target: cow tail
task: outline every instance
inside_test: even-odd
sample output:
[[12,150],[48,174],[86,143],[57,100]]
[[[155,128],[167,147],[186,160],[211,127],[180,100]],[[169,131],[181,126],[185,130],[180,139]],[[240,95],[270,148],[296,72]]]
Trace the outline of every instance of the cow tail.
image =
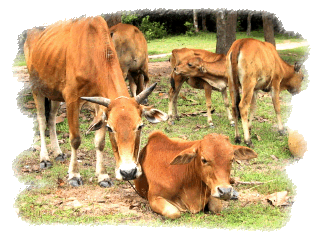
[[47,98],[45,98],[45,104],[44,102],[45,110],[45,114],[47,125],[49,122],[49,120],[51,108],[51,100],[50,100]]

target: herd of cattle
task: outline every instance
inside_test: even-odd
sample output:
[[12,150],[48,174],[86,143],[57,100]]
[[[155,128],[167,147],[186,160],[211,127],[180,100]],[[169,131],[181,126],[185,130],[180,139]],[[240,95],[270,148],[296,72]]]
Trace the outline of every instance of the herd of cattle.
[[[44,29],[29,29],[24,49],[34,100],[36,104],[41,141],[40,168],[47,168],[52,166],[46,146],[45,131],[47,124],[50,132],[51,146],[57,161],[64,161],[65,157],[59,146],[56,133],[56,115],[61,102],[66,102],[71,148],[71,157],[68,172],[68,182],[73,186],[83,185],[77,160],[77,151],[81,142],[79,130],[79,114],[81,103],[85,100],[95,104],[95,116],[87,131],[95,131],[96,165],[96,174],[100,187],[111,187],[112,183],[103,164],[103,151],[105,144],[105,135],[107,129],[116,161],[116,178],[120,180],[134,180],[136,188],[140,195],[148,199],[151,207],[154,211],[170,218],[178,218],[181,211],[200,212],[207,204],[211,212],[221,212],[221,200],[228,200],[237,197],[237,193],[230,184],[230,172],[233,159],[254,159],[258,155],[253,151],[249,131],[255,108],[257,90],[271,91],[280,133],[284,133],[280,117],[279,94],[280,90],[287,90],[293,94],[299,92],[303,78],[299,65],[292,66],[284,62],[278,55],[273,45],[253,39],[243,39],[235,41],[226,55],[212,53],[205,50],[181,48],[173,50],[170,60],[172,68],[168,115],[160,110],[145,105],[147,99],[156,86],[156,82],[148,87],[148,62],[147,43],[142,33],[134,26],[121,23],[110,28],[102,17],[90,17],[56,23]],[[147,145],[140,151],[140,138],[143,125],[142,116],[152,123],[167,121],[172,122],[177,116],[177,96],[184,82],[195,88],[204,89],[205,93],[209,125],[213,125],[211,115],[211,90],[221,91],[230,124],[235,126],[236,143],[240,142],[237,121],[241,117],[244,133],[244,140],[248,147],[231,144],[227,136],[216,134],[209,134],[199,141],[187,141],[177,138],[169,138],[160,131],[156,131],[150,134]],[[46,114],[45,98],[51,100],[50,113]],[[232,103],[232,114],[229,109],[227,86],[230,92]],[[128,78],[132,98],[125,82]],[[248,123],[248,110],[250,106],[251,112]]]

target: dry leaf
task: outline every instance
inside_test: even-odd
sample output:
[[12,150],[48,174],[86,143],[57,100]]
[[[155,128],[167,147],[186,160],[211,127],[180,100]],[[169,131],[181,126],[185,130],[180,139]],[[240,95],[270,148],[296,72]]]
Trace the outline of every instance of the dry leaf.
[[33,109],[37,106],[35,106],[35,102],[33,101],[29,101],[23,105],[25,106],[24,107],[29,109]]
[[63,122],[65,118],[65,116],[61,115],[59,116],[57,116],[56,119],[56,124]]
[[284,192],[277,192],[272,194],[267,197],[267,201],[273,205],[274,206],[284,206],[288,205],[288,203],[287,201],[289,197],[287,195],[287,191],[282,191]]
[[276,161],[280,160],[274,155],[269,156],[275,161]]
[[58,187],[62,187],[64,184],[65,186],[65,184],[64,180],[58,177],[57,181]]

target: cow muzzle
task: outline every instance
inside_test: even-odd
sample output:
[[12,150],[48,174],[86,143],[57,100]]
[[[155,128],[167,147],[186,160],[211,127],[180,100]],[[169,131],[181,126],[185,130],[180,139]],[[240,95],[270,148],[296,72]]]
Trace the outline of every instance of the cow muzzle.
[[225,187],[219,186],[217,186],[215,190],[214,194],[212,194],[212,196],[223,200],[230,200],[233,196],[233,188],[230,186]]
[[116,170],[116,178],[119,180],[127,180],[125,181],[132,180],[137,178],[142,175],[141,167],[136,165],[137,164],[132,163],[130,164],[123,164],[117,169]]

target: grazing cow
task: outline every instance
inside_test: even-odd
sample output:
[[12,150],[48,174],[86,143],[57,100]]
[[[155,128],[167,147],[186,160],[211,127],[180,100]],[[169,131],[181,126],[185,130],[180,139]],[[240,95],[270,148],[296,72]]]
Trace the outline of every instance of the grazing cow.
[[[232,109],[235,122],[235,139],[237,143],[241,143],[238,127],[237,120],[240,112],[244,134],[244,141],[249,147],[253,147],[250,136],[249,130],[251,127],[252,119],[256,109],[256,96],[258,89],[267,92],[271,91],[274,108],[277,116],[279,132],[284,135],[284,129],[281,120],[279,94],[281,90],[288,90],[291,94],[295,94],[299,92],[301,88],[301,83],[303,79],[303,75],[300,70],[301,65],[297,63],[294,65],[290,65],[281,59],[273,45],[267,42],[263,42],[253,39],[241,39],[234,42],[227,53],[227,69],[229,89],[232,102]],[[241,102],[239,92],[240,86],[242,90],[242,95]],[[248,124],[248,110],[250,106],[250,116]]]
[[116,161],[116,178],[122,180],[133,179],[141,175],[141,168],[137,158],[139,149],[141,129],[143,125],[141,117],[143,115],[150,121],[154,123],[167,120],[167,115],[161,111],[140,105],[154,89],[154,85],[142,92],[134,98],[130,98],[120,67],[116,52],[110,37],[108,26],[102,17],[92,17],[54,23],[41,32],[30,30],[24,48],[33,96],[36,104],[41,140],[40,167],[45,168],[51,166],[45,140],[45,132],[46,126],[44,102],[46,97],[51,100],[51,107],[48,125],[50,131],[51,145],[55,156],[62,155],[57,139],[55,125],[56,114],[61,102],[66,102],[67,117],[69,128],[71,148],[71,158],[68,173],[68,181],[73,186],[78,186],[82,184],[77,158],[77,150],[81,142],[79,130],[79,103],[84,99],[96,103],[96,115],[88,131],[97,130],[95,136],[95,143],[97,160],[96,169],[99,185],[103,187],[109,187],[112,183],[103,165],[103,151],[105,144],[105,133],[108,129]]
[[122,72],[123,72],[124,79],[128,78],[131,92],[134,97],[138,94],[143,90],[144,90],[149,80],[148,73],[148,57],[147,42],[142,32],[136,27],[132,25],[120,23],[110,28],[110,32],[117,54]]
[[225,58],[225,55],[221,54],[216,54],[205,50],[199,49],[193,49],[183,48],[181,49],[174,49],[170,58],[170,60],[172,71],[170,78],[171,83],[171,87],[169,91],[169,108],[168,113],[169,119],[169,123],[172,124],[174,123],[174,119],[178,119],[177,108],[177,100],[179,92],[183,83],[186,82],[192,87],[198,89],[204,89],[206,98],[207,112],[208,122],[210,126],[213,126],[211,114],[211,93],[212,89],[219,90],[211,85],[214,81],[208,81],[205,79],[198,77],[191,77],[185,76],[181,74],[177,74],[175,71],[176,66],[183,64],[190,58],[199,57],[206,61],[212,62],[221,60]]
[[199,82],[199,86],[203,86],[205,93],[207,110],[208,120],[209,125],[213,125],[211,115],[211,93],[212,89],[216,90],[221,92],[224,103],[226,109],[227,115],[231,125],[235,125],[229,108],[229,102],[227,92],[227,83],[228,81],[226,73],[226,61],[225,56],[214,62],[209,62],[203,61],[203,59],[199,57],[195,57],[187,60],[175,66],[174,70],[175,74],[185,76],[190,78],[200,78],[206,81]]
[[207,203],[211,212],[218,212],[222,210],[221,199],[228,200],[233,196],[234,191],[230,183],[230,177],[231,165],[234,158],[239,159],[249,159],[256,158],[257,154],[249,148],[241,146],[232,145],[227,136],[216,134],[208,134],[202,140],[194,141],[187,141],[177,138],[169,138],[160,131],[156,131],[150,134],[147,145],[140,151],[139,161],[143,170],[143,174],[138,178],[134,180],[136,188],[140,195],[148,199],[149,204],[153,211],[172,219],[180,217],[181,212],[188,211],[195,213],[203,210]]

